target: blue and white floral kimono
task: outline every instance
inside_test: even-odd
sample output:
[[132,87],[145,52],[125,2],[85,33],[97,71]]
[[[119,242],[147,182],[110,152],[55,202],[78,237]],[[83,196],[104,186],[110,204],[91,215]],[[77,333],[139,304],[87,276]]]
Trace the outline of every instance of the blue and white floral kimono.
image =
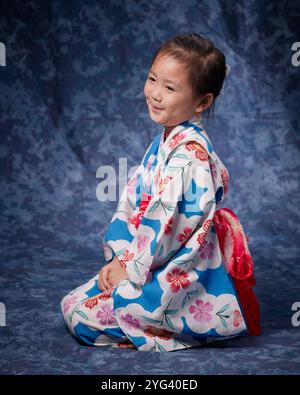
[[212,340],[224,339],[248,333],[246,321],[232,281],[225,267],[213,222],[215,211],[224,198],[228,189],[229,173],[214,150],[210,139],[196,116],[175,127],[165,140],[165,130],[155,138],[148,148],[141,163],[123,191],[121,198],[103,239],[105,259],[108,263],[116,255],[126,269],[129,279],[123,280],[115,287],[103,292],[98,289],[98,274],[87,283],[69,293],[61,302],[64,319],[71,332],[84,343],[92,345],[107,345],[136,348],[141,351],[172,351],[201,345]]

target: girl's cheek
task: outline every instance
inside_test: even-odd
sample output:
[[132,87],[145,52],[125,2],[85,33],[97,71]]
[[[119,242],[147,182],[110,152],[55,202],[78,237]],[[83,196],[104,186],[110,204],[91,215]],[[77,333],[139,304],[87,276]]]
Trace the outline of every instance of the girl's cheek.
[[144,88],[144,95],[147,96],[151,93],[150,92],[149,86],[146,81]]

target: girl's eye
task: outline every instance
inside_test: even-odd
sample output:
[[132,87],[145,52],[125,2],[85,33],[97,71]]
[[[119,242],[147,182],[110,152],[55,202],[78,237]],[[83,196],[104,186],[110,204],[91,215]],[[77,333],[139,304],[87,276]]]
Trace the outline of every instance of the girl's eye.
[[[155,80],[156,79],[151,76],[149,76],[148,79],[149,81],[154,82]],[[174,90],[172,87],[168,86],[166,86],[167,90],[171,91],[175,91]]]

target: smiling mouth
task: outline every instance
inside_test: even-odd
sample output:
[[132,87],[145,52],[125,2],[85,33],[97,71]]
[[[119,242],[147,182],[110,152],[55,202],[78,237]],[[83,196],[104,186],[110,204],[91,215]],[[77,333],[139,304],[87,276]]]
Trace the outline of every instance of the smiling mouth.
[[163,110],[163,108],[161,108],[154,106],[150,103],[151,107],[156,110]]

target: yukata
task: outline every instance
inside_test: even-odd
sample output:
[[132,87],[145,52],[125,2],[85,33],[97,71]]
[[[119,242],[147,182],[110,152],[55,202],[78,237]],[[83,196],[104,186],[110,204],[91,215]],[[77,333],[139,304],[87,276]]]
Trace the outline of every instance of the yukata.
[[103,238],[103,250],[107,264],[116,256],[127,272],[129,278],[123,280],[116,286],[102,293],[98,287],[98,274],[85,284],[66,295],[61,302],[61,307],[66,324],[75,337],[86,344],[99,346],[104,345],[159,352],[170,351],[199,346],[215,340],[221,340],[243,335],[259,334],[259,313],[257,300],[252,290],[255,280],[253,276],[253,264],[247,244],[247,238],[238,219],[230,209],[218,209],[228,191],[229,173],[216,153],[208,136],[196,116],[177,125],[165,139],[165,130],[154,138],[137,169],[125,187],[115,212]]

